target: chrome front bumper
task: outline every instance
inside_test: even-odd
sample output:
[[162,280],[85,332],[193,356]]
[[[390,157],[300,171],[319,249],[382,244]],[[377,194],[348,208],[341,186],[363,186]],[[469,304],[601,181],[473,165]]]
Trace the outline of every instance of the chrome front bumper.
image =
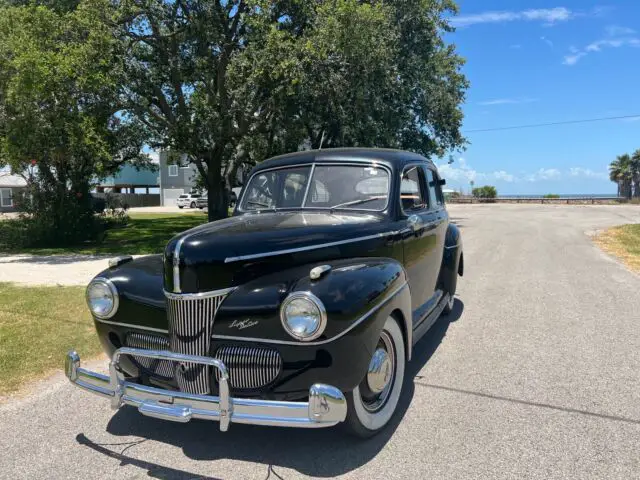
[[[66,375],[73,384],[88,391],[110,399],[112,408],[117,409],[126,404],[137,407],[140,412],[147,416],[178,422],[187,422],[192,418],[220,421],[220,431],[227,431],[230,422],[261,425],[307,428],[330,427],[345,420],[347,411],[346,399],[339,389],[325,384],[313,384],[309,390],[308,402],[274,401],[230,397],[228,382],[229,376],[224,363],[215,358],[186,355],[165,351],[148,350],[123,347],[115,352],[109,366],[109,376],[101,374],[80,367],[80,356],[73,350],[66,355],[65,370]],[[219,396],[192,394],[162,389],[126,381],[123,372],[118,368],[121,355],[131,355],[156,359],[201,364],[216,368],[219,372]]]

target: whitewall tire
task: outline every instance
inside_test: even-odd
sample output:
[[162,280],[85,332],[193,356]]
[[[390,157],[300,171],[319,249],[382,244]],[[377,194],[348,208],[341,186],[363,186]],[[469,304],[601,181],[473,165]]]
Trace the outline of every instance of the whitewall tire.
[[366,438],[374,435],[382,430],[389,422],[397,409],[403,385],[406,360],[405,346],[402,332],[396,319],[390,316],[386,321],[384,326],[367,374],[360,384],[353,391],[346,393],[348,408],[346,426],[350,433]]

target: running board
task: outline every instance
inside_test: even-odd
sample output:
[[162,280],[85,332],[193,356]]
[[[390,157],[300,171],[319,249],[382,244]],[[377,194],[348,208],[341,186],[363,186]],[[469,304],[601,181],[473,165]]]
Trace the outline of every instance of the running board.
[[412,344],[415,345],[427,332],[439,318],[447,303],[449,299],[449,294],[445,292],[441,297],[439,302],[429,315],[414,329],[413,334]]

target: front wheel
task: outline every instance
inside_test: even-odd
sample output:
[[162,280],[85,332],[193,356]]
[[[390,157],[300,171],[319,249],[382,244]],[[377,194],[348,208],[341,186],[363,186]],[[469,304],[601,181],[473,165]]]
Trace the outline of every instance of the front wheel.
[[371,437],[381,431],[389,422],[397,409],[403,384],[406,359],[405,347],[402,332],[396,319],[390,316],[386,321],[379,339],[366,376],[354,390],[346,394],[348,410],[345,424],[350,433],[363,438]]
[[190,208],[193,208],[191,209],[195,208],[196,205],[195,202],[193,202],[190,204]]

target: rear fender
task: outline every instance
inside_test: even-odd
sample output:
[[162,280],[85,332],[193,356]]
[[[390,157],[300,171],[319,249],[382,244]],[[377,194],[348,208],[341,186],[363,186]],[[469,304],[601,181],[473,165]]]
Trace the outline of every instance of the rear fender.
[[457,280],[457,276],[463,274],[461,264],[463,252],[462,238],[458,227],[454,224],[450,223],[447,229],[438,284],[441,289],[447,293],[456,291]]

